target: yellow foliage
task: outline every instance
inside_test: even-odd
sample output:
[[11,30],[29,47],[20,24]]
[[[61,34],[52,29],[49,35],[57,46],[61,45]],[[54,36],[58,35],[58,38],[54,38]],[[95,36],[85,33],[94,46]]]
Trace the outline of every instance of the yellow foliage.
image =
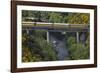
[[68,19],[68,23],[73,24],[89,24],[90,22],[90,15],[87,13],[70,13],[67,18]]

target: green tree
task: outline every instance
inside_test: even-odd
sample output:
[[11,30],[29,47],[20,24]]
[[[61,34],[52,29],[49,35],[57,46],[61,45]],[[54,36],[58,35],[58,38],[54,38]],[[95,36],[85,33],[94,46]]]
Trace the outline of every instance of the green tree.
[[67,41],[70,54],[70,59],[74,60],[87,59],[89,58],[89,44],[88,39],[86,44],[85,46],[83,43],[77,43],[75,42],[75,38],[73,37],[69,37]]
[[62,21],[62,17],[60,13],[51,12],[50,15],[49,22],[54,23],[61,23]]
[[44,38],[46,31],[44,30],[33,30],[32,29],[31,34],[26,34],[26,32],[23,32],[22,35],[22,61],[25,62],[30,62],[45,61],[50,61],[58,59],[57,58],[56,56],[56,52],[53,47],[52,44],[51,44],[47,42],[45,36]]

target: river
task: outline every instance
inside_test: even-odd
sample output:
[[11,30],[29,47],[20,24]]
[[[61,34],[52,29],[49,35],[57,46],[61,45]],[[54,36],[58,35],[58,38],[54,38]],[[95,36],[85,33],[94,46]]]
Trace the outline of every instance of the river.
[[65,58],[67,58],[69,56],[68,51],[68,49],[65,43],[65,40],[64,35],[61,34],[61,31],[60,33],[56,32],[50,32],[49,35],[49,39],[51,43],[52,43],[55,48],[55,49],[57,52],[57,56],[59,60],[65,60]]

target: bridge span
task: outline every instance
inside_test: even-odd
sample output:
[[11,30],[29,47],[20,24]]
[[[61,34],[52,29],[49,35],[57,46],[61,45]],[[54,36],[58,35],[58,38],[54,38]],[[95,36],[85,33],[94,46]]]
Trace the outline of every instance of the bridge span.
[[22,30],[26,30],[27,34],[28,34],[30,30],[38,29],[42,29],[47,31],[47,40],[49,43],[49,32],[75,32],[76,34],[76,39],[79,44],[79,32],[88,32],[89,30],[89,24],[74,24],[60,23],[53,23],[39,22],[22,22]]

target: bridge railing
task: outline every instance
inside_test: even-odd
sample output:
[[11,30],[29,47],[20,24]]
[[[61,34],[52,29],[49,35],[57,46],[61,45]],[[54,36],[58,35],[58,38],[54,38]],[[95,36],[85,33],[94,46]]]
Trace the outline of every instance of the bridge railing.
[[73,24],[61,23],[51,23],[39,22],[22,22],[22,26],[25,27],[51,27],[58,28],[56,27],[63,28],[61,27],[66,28],[88,28],[89,26],[89,24]]

